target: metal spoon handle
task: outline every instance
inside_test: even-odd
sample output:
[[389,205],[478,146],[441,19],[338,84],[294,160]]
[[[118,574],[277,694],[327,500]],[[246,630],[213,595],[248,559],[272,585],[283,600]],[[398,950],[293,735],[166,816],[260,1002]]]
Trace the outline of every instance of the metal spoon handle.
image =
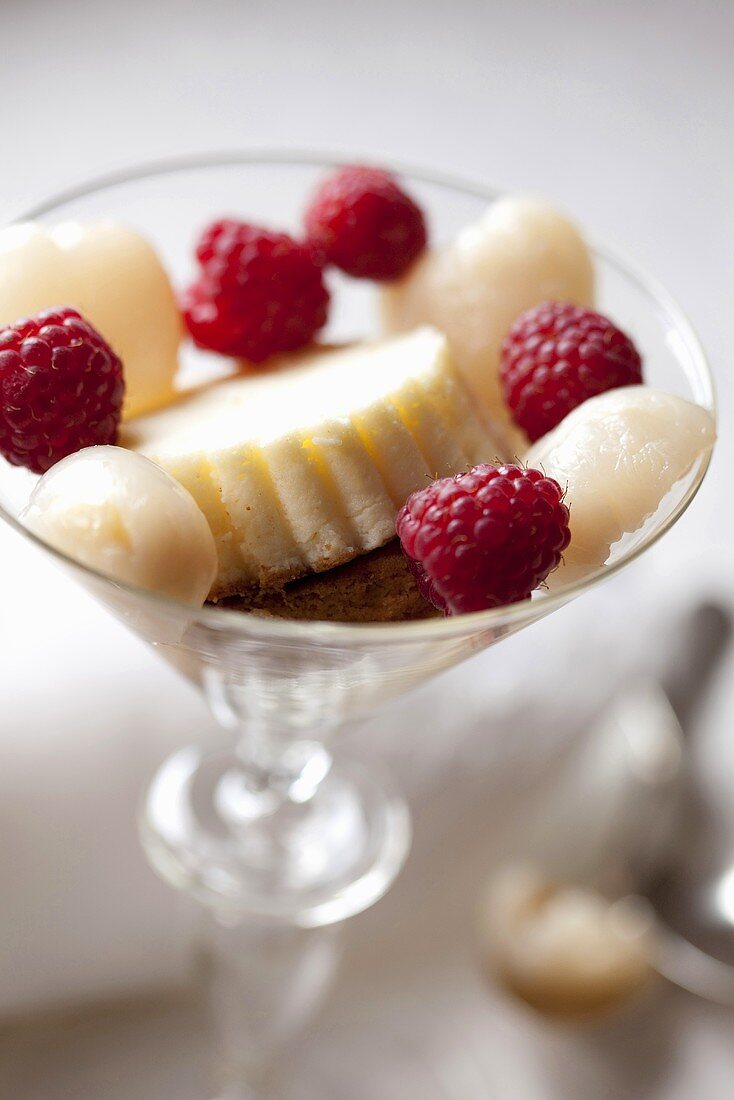
[[732,632],[732,617],[728,609],[715,602],[705,602],[696,607],[685,620],[678,633],[676,651],[662,680],[664,688],[683,730],[687,733],[687,728],[714,675],[730,643]]

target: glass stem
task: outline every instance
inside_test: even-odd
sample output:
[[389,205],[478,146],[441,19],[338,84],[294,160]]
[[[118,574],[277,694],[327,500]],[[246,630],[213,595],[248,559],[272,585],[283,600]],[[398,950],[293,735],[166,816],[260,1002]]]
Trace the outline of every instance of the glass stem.
[[210,924],[207,938],[204,974],[214,1035],[219,1092],[216,1100],[253,1100],[257,1097],[280,1095],[278,1076],[285,1068],[283,1054],[302,1031],[330,990],[341,957],[342,937],[340,926],[305,930],[282,924],[219,916]]
[[222,778],[218,802],[228,819],[240,818],[245,822],[274,811],[288,802],[303,804],[311,799],[331,768],[331,756],[321,740],[325,734],[332,735],[333,729],[328,726],[325,732],[323,722],[316,738],[305,714],[289,712],[285,706],[266,711],[253,706],[253,692],[242,686],[228,682],[215,669],[203,679],[206,693],[215,717],[234,734],[237,764]]

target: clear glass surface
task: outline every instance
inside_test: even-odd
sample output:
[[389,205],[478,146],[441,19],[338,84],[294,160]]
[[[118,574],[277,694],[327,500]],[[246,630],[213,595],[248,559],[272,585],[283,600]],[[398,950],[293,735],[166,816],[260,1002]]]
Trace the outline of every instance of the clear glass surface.
[[279,1079],[282,1057],[329,991],[341,958],[343,924],[307,929],[221,913],[210,924],[202,975],[215,1039],[213,1052],[214,1072],[220,1088],[216,1100],[243,1100],[280,1096],[284,1082]]
[[[333,922],[365,908],[383,894],[397,873],[408,849],[410,830],[405,804],[376,766],[342,756],[336,732],[414,685],[541,618],[635,558],[665,532],[692,501],[708,463],[701,460],[642,529],[614,546],[607,565],[579,583],[536,593],[531,600],[505,608],[449,619],[382,625],[279,621],[212,607],[195,610],[171,600],[112,581],[45,547],[118,617],[202,688],[216,716],[230,733],[229,745],[208,751],[186,747],[169,760],[154,779],[142,818],[142,836],[151,861],[165,878],[212,906],[310,927]],[[228,213],[296,231],[305,196],[336,158],[289,154],[231,154],[166,162],[115,175],[57,196],[25,215],[52,224],[68,219],[115,218],[133,225],[153,241],[179,286],[192,275],[192,242],[199,228],[214,216]],[[631,334],[643,352],[648,382],[714,409],[712,382],[701,346],[682,311],[659,285],[605,248],[595,249],[599,306]],[[433,242],[442,243],[479,216],[497,194],[488,188],[396,166],[428,213]],[[376,335],[373,287],[337,277],[328,338],[342,340]],[[0,465],[0,514],[28,539],[17,518],[35,479],[4,464]],[[184,349],[184,369],[202,361],[201,354]]]

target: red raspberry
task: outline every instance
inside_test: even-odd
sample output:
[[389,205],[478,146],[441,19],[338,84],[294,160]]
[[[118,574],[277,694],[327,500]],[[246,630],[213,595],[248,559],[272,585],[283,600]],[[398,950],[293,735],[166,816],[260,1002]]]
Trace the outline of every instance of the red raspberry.
[[604,316],[569,303],[546,302],[521,314],[512,325],[503,343],[500,370],[505,399],[517,424],[523,428],[532,442],[553,428],[573,409],[589,398],[613,388],[642,382],[641,359],[631,340]]
[[406,556],[406,562],[409,570],[415,581],[421,596],[427,601],[443,612],[447,615],[449,614],[445,600],[438,594],[432,581],[424,569],[421,563]]
[[251,225],[227,219],[213,223],[201,234],[196,251],[203,270],[198,279],[183,295],[182,306],[187,326],[197,345],[226,355],[241,357],[258,363],[275,354],[294,350],[310,342],[317,331],[326,323],[329,294],[323,282],[321,269],[310,248],[295,241],[285,234],[273,233]]
[[401,188],[392,174],[380,169],[354,166],[341,169],[328,178],[319,188],[305,212],[305,225],[309,241],[328,261],[354,277],[391,281],[401,276],[426,246],[427,235],[422,211]]
[[0,451],[10,463],[43,473],[65,456],[88,446],[116,443],[124,392],[122,362],[98,332],[72,307],[57,307],[0,329]]
[[441,479],[412,494],[399,513],[396,526],[401,543],[424,595],[447,614],[475,611],[525,600],[558,564],[570,539],[569,516],[560,485],[537,470],[511,465],[496,466],[483,464],[455,477]]

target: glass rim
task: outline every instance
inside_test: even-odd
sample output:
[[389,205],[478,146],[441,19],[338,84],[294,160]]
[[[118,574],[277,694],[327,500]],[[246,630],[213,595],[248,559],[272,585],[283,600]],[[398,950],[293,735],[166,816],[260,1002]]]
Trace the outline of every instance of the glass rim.
[[[93,578],[97,582],[156,607],[168,616],[182,617],[218,631],[226,629],[260,635],[263,640],[338,643],[430,641],[532,622],[563,606],[634,561],[659,540],[685,512],[699,490],[711,461],[711,451],[699,464],[691,484],[666,519],[646,533],[637,544],[609,565],[602,565],[580,579],[519,603],[450,617],[387,623],[356,623],[272,618],[207,604],[199,609],[176,599],[113,578],[72,558],[30,531],[0,503],[0,519],[65,566]],[[13,221],[30,221],[48,214],[60,206],[113,187],[180,172],[248,165],[335,167],[347,164],[371,162],[374,158],[340,152],[260,148],[179,155],[156,159],[88,178],[56,192],[20,213]],[[684,368],[696,400],[716,417],[716,394],[708,358],[688,315],[664,286],[618,250],[592,241],[590,251],[657,302],[671,318],[693,361],[693,368]],[[504,192],[471,179],[390,159],[390,169],[426,184],[445,188],[490,203]]]

